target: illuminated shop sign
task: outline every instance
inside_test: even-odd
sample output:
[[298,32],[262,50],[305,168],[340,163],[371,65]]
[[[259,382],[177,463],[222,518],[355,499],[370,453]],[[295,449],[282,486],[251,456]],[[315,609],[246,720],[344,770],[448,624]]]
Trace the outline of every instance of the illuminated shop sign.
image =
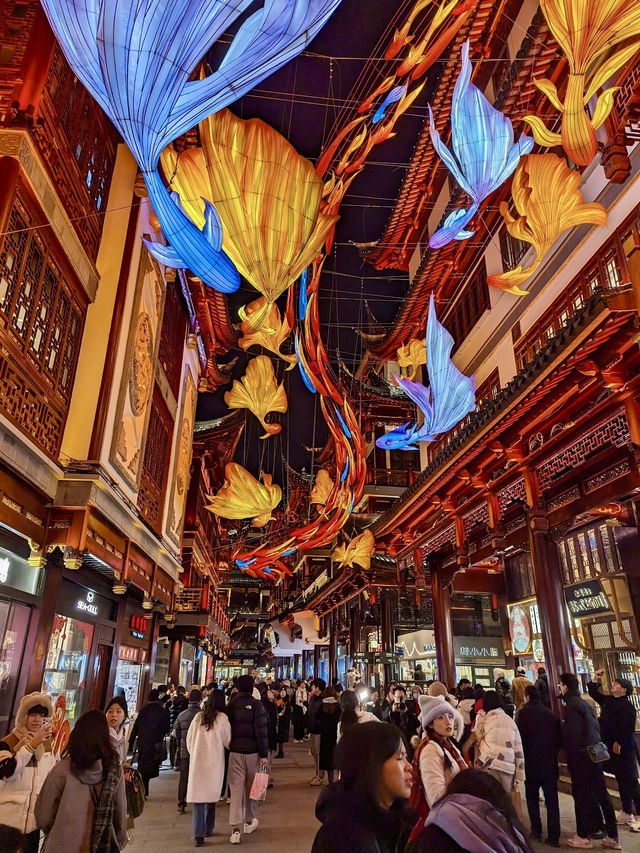
[[531,629],[528,617],[524,609],[519,603],[509,608],[509,631],[514,653],[522,655],[529,651],[531,644]]
[[565,587],[565,596],[570,613],[576,618],[580,618],[612,611],[611,605],[600,580],[591,580]]
[[76,603],[76,608],[84,612],[94,615],[98,615],[98,606],[94,602],[95,594],[91,591],[87,591],[84,598],[79,599]]
[[485,659],[494,659],[492,660],[504,659],[504,649],[501,638],[476,636],[477,637],[458,637],[454,638],[454,645],[456,658]]
[[139,639],[144,639],[147,627],[147,621],[142,615],[132,614],[130,618],[129,626],[130,626],[131,635]]
[[33,595],[37,594],[42,569],[29,565],[27,560],[5,549],[0,547],[0,589],[7,587],[13,588]]

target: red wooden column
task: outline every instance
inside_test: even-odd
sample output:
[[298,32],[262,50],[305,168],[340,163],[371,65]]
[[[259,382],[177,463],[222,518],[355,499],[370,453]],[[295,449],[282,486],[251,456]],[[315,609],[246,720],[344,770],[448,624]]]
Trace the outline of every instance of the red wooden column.
[[573,657],[571,637],[560,564],[556,545],[550,535],[548,518],[541,509],[530,509],[528,515],[529,541],[535,588],[543,637],[546,665],[551,694],[555,697],[555,688],[562,672],[574,672],[575,666]]
[[451,598],[448,583],[443,583],[449,578],[443,578],[442,571],[438,569],[431,572],[434,627],[436,650],[436,657],[438,669],[438,677],[448,688],[456,684],[455,669],[455,653],[451,614]]
[[171,641],[168,674],[168,684],[172,683],[177,687],[180,682],[180,670],[182,643],[182,639],[172,639]]
[[336,615],[336,611],[330,611],[326,618],[328,619],[329,645],[329,671],[328,678],[330,684],[333,679],[337,677],[337,644]]

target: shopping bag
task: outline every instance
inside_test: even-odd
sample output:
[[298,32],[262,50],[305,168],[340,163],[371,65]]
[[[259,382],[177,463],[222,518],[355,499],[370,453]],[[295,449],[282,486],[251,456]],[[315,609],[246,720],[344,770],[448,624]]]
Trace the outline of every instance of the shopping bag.
[[522,795],[517,782],[511,790],[511,800],[517,815],[520,822],[524,824],[524,813]]
[[249,799],[258,801],[265,799],[269,778],[269,773],[265,770],[258,770],[254,777],[249,797]]

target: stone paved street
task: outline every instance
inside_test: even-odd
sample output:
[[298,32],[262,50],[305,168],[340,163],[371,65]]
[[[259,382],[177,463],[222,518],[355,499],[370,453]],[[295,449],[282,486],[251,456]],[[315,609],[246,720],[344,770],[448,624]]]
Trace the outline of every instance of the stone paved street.
[[[261,805],[259,813],[260,827],[252,835],[242,837],[241,848],[262,853],[309,853],[313,839],[319,825],[315,818],[314,809],[319,789],[307,786],[312,775],[311,762],[306,746],[290,744],[285,745],[286,759],[273,762],[274,789],[269,790],[266,802]],[[127,848],[128,853],[150,853],[154,851],[172,853],[185,853],[194,849],[191,833],[191,806],[185,815],[178,815],[176,808],[178,773],[163,768],[160,778],[151,782],[151,795],[142,817],[137,821],[134,844]],[[229,844],[228,807],[224,802],[217,807],[216,824],[213,837],[205,840],[205,848],[236,849]],[[567,795],[561,793],[561,806],[563,839],[573,835],[575,829],[572,799]],[[623,849],[631,853],[640,853],[640,835],[621,828],[620,837]],[[552,848],[535,844],[535,849],[548,851]],[[599,842],[594,842],[594,849],[602,849]]]

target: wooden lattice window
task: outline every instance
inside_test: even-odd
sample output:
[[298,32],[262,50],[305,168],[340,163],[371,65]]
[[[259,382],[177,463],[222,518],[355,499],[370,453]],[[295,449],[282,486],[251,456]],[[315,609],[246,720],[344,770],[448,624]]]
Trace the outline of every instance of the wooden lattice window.
[[504,226],[499,233],[500,246],[504,271],[513,270],[519,265],[531,245],[513,237]]
[[505,575],[508,594],[510,601],[517,601],[535,595],[535,591],[532,566],[529,551],[525,551],[517,555],[510,557],[505,560]]
[[486,400],[493,399],[497,396],[501,389],[499,373],[499,369],[495,368],[483,382],[476,388],[476,400],[479,405]]
[[0,359],[0,409],[54,459],[58,455],[78,358],[86,308],[85,302],[80,300],[80,287],[74,288],[54,254],[55,248],[42,240],[26,208],[18,198],[9,217],[8,231],[0,247],[0,341],[2,348]]
[[155,386],[147,433],[140,487],[138,495],[138,508],[142,516],[157,532],[161,534],[162,517],[170,457],[173,429],[174,424],[166,404],[157,386]]
[[179,395],[187,320],[182,297],[179,291],[179,286],[175,281],[167,286],[159,349],[159,361],[163,368],[170,387],[177,401]]
[[620,556],[612,529],[606,523],[602,523],[584,528],[568,536],[557,545],[563,574],[563,580],[566,585],[592,579],[605,574],[612,574],[621,570]]
[[466,285],[462,294],[456,302],[451,313],[445,320],[444,324],[454,338],[454,352],[463,342],[490,304],[485,264],[482,262],[472,278]]

